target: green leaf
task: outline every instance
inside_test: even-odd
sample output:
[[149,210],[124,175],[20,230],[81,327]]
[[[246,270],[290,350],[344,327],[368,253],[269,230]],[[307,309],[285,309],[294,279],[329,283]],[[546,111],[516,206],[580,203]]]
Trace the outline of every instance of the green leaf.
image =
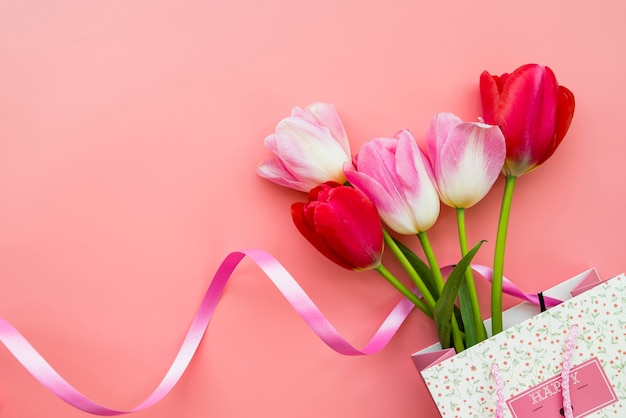
[[482,330],[479,330],[474,319],[475,314],[472,305],[468,286],[466,280],[462,280],[459,292],[460,311],[463,325],[466,335],[466,349],[476,344],[484,339],[481,335],[486,338],[486,331],[484,325],[482,325]]
[[[445,284],[441,294],[435,305],[434,312],[434,319],[436,324],[440,342],[443,348],[449,348],[450,346],[452,321],[451,321],[455,305],[455,301],[462,283],[465,277],[465,272],[484,241],[480,241],[463,257],[450,274]],[[469,324],[464,324],[466,332]]]
[[428,265],[422,260],[410,249],[401,242],[394,238],[394,240],[411,265],[415,270],[426,286],[435,300],[437,300],[439,296],[435,283],[432,272]]
[[454,314],[456,318],[459,329],[462,333],[464,336],[465,334],[465,332],[464,325],[461,312],[459,308],[455,305],[454,306]]

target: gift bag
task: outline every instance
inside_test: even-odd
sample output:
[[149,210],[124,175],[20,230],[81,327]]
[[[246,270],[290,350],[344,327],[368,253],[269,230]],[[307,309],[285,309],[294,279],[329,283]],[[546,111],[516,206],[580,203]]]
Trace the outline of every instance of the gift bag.
[[[626,275],[621,275],[603,282],[592,269],[549,290],[544,294],[568,300],[539,314],[537,307],[525,302],[504,313],[505,331],[474,346],[457,355],[451,350],[439,351],[435,345],[412,356],[442,417],[485,417],[548,418],[565,416],[582,417],[626,417]],[[573,412],[565,415],[567,407]]]

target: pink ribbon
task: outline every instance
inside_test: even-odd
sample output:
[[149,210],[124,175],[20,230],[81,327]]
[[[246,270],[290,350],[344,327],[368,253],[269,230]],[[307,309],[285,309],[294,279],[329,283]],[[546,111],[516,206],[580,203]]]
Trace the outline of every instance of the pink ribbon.
[[495,418],[503,418],[504,408],[504,384],[497,363],[493,363],[491,367],[492,376],[496,384],[496,396],[497,398],[496,403]]
[[[7,321],[0,317],[0,340],[29,373],[49,390],[71,406],[89,413],[102,416],[116,416],[141,411],[157,403],[169,393],[179,380],[196,352],[227,283],[238,264],[247,256],[255,262],[274,284],[312,330],[331,348],[340,354],[349,355],[365,355],[377,353],[384,348],[394,335],[415,306],[405,298],[401,299],[383,322],[369,342],[361,349],[356,348],[343,338],[291,275],[273,256],[262,250],[255,249],[232,252],[223,260],[212,280],[179,351],[166,374],[155,390],[141,404],[127,411],[110,409],[93,401],[78,391],[52,368],[48,363],[17,330]],[[506,279],[505,292],[538,305],[538,298],[523,293]],[[480,266],[472,267],[487,279],[491,276],[490,269]],[[554,300],[546,297],[546,303],[553,307]]]
[[572,325],[567,339],[561,376],[561,384],[563,399],[563,410],[565,418],[573,418],[573,413],[570,389],[570,375],[572,356],[575,349],[575,345],[579,330],[577,325]]
[[376,353],[386,346],[413,308],[413,304],[404,298],[397,304],[369,342],[360,351],[344,339],[322,313],[290,274],[273,256],[262,250],[245,250],[231,253],[224,259],[213,278],[180,349],[168,371],[153,393],[142,403],[128,411],[110,409],[91,400],[77,390],[53,369],[47,362],[9,322],[0,318],[0,340],[20,363],[45,387],[71,406],[89,413],[102,416],[114,416],[137,412],[146,409],[163,399],[177,383],[188,366],[198,347],[225,287],[235,268],[245,256],[250,257],[272,281],[297,312],[319,337],[334,350],[344,355],[360,355]]
[[[531,294],[523,293],[518,287],[505,277],[503,277],[503,293],[510,295],[538,306],[540,306],[539,296],[536,294]],[[493,271],[491,268],[481,265],[472,265],[472,269],[478,273],[491,283],[492,281]],[[543,296],[544,302],[546,307],[553,307],[559,305],[563,301],[547,296]]]

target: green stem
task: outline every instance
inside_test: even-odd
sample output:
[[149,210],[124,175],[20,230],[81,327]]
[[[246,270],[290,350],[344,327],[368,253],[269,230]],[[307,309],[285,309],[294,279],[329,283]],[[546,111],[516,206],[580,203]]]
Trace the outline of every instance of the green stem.
[[432,315],[436,301],[424,283],[407,258],[387,231],[383,229],[385,245],[392,251],[415,285],[423,297]]
[[[465,282],[473,316],[473,320],[477,335],[477,342],[487,339],[487,335],[482,320],[478,298],[471,266],[465,271]],[[465,208],[456,208],[458,232],[462,258],[469,252],[467,241],[465,222]]]
[[420,299],[409,289],[401,282],[387,269],[381,264],[375,270],[380,274],[395,288],[403,295],[408,299],[419,309],[432,319],[433,316],[429,309],[424,302]]
[[[434,280],[440,294],[441,294],[444,284],[443,277],[429,240],[425,231],[421,231],[417,235],[423,248],[425,254],[430,266]],[[464,350],[464,345],[462,336],[454,313],[452,316],[452,338],[457,354]]]
[[508,224],[513,192],[517,176],[507,176],[506,179],[499,220],[494,255],[492,287],[492,302],[491,306],[492,322],[492,334],[495,335],[503,331],[502,318],[502,284],[504,264],[504,259]]
[[434,254],[432,247],[425,231],[421,231],[417,235],[424,250],[425,255],[429,264],[430,265],[435,283],[440,294],[444,286],[443,277],[437,261]]

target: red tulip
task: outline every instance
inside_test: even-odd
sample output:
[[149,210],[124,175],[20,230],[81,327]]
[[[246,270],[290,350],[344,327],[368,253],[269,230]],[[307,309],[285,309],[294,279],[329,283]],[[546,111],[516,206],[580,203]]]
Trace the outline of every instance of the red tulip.
[[501,129],[506,140],[507,155],[503,170],[504,175],[517,177],[534,169],[547,160],[560,144],[569,128],[573,116],[575,105],[574,97],[570,90],[558,84],[554,74],[550,68],[535,64],[528,64],[516,69],[513,73],[495,77],[484,71],[480,78],[480,84],[484,121],[489,124],[498,125]]
[[383,249],[383,238],[382,225],[376,207],[365,195],[356,189],[333,182],[326,182],[310,190],[308,203],[297,202],[292,205],[291,209],[293,221],[298,229],[307,240],[324,255],[332,261],[345,268],[352,270],[364,270],[376,268],[380,265]]

